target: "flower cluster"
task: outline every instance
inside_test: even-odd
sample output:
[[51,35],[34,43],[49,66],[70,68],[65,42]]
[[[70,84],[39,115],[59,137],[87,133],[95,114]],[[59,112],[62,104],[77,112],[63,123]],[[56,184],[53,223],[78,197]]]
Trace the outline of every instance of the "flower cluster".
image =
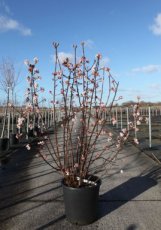
[[23,117],[19,117],[17,123],[17,128],[20,129],[21,129],[25,120]]
[[[26,108],[21,111],[22,112],[17,111],[20,115],[19,119],[18,117],[17,128],[20,130],[17,134],[17,138],[19,139],[23,136],[21,130],[22,132],[23,125],[27,131],[27,135],[28,137],[32,136],[32,137],[41,135],[41,133],[45,127],[44,124],[42,116],[40,112],[39,103],[39,92],[43,92],[46,90],[42,87],[39,87],[37,80],[41,80],[41,76],[39,75],[39,71],[40,70],[36,69],[36,64],[38,63],[38,59],[36,56],[33,60],[33,64],[31,64],[29,60],[25,60],[24,63],[27,66],[29,74],[26,79],[28,84],[28,88],[26,90],[25,94]],[[30,143],[26,145],[26,147],[30,151],[31,147]],[[45,102],[46,99],[41,100]]]
[[40,90],[38,83],[35,81],[41,79],[41,77],[39,75],[39,71],[40,70],[36,69],[36,65],[38,62],[38,58],[36,57],[33,59],[34,63],[35,64],[30,64],[29,60],[25,60],[24,62],[27,67],[30,74],[30,76],[27,76],[27,81],[29,85],[29,86],[26,91],[25,96],[26,96],[27,110],[29,107],[30,111],[32,109],[38,109],[38,91],[43,92],[45,91],[43,87],[40,87]]

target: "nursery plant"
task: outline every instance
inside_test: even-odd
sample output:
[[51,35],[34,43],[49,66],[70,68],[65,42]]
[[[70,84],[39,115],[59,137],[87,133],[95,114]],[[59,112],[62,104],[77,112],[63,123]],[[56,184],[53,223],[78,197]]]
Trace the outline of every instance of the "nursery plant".
[[[41,113],[38,101],[38,85],[35,85],[35,81],[36,65],[39,59],[34,59],[34,65],[28,61],[25,61],[29,72],[28,80],[30,87],[27,91],[27,98],[26,100],[28,104],[23,114],[26,120],[32,113],[33,119],[33,130],[39,119],[37,136],[39,135],[37,152],[49,166],[61,174],[63,178],[62,183],[64,190],[64,196],[66,208],[66,212],[68,219],[75,223],[82,224],[90,223],[96,219],[96,209],[101,178],[94,174],[116,161],[118,155],[129,136],[129,130],[125,128],[121,130],[117,136],[113,134],[111,130],[107,125],[107,120],[110,118],[113,125],[117,122],[111,112],[116,102],[121,99],[117,94],[119,83],[114,78],[111,73],[110,68],[102,66],[102,55],[98,52],[92,62],[86,57],[85,48],[85,43],[81,42],[81,55],[76,54],[78,49],[77,45],[73,45],[73,54],[72,58],[66,57],[64,60],[60,59],[58,50],[59,44],[55,42],[53,43],[54,51],[54,70],[52,74],[53,89],[49,92],[53,95],[53,116],[54,134],[48,135]],[[133,107],[133,115],[134,119],[130,123],[130,129],[137,131],[136,122],[140,119],[139,106],[139,102]],[[57,123],[57,112],[61,112],[61,126]],[[83,206],[83,211],[77,213],[78,206]],[[29,150],[32,146],[29,142],[26,146]],[[91,193],[87,196],[87,188]],[[135,138],[133,141],[136,143],[139,141]],[[91,202],[91,197],[94,197],[94,193],[96,196]],[[80,194],[81,189],[83,189],[83,195]],[[85,197],[84,206],[82,198]],[[70,196],[71,191],[75,193]],[[72,208],[71,204],[76,204]]]
[[[111,130],[108,130],[106,126],[107,119],[110,115],[115,102],[118,101],[117,92],[119,83],[114,79],[108,67],[101,66],[101,61],[102,55],[98,53],[92,63],[86,58],[85,51],[85,44],[81,43],[82,52],[81,57],[78,57],[77,52],[77,46],[73,45],[73,60],[70,60],[67,56],[64,60],[60,60],[58,51],[59,43],[53,43],[55,52],[54,57],[55,63],[53,75],[53,108],[54,134],[51,138],[50,135],[47,140],[40,144],[39,152],[42,157],[50,164],[52,168],[62,173],[66,184],[73,187],[82,187],[84,183],[83,180],[87,178],[90,173],[91,168],[93,164],[100,159],[104,159],[102,165],[110,164],[112,161],[111,156],[105,153],[105,151],[109,152],[110,148],[114,150],[114,145],[116,149],[114,160],[122,147],[128,136],[128,132],[126,129],[122,130],[120,135],[114,140]],[[99,152],[96,151],[97,147],[97,142],[102,134],[107,136],[107,141]],[[43,149],[46,145],[50,145],[48,149],[53,161],[52,165],[43,154]],[[56,114],[58,110],[63,114],[62,118],[61,127],[57,126],[57,118]],[[114,125],[116,121],[115,117],[110,117]]]
[[8,86],[7,91],[6,97],[7,97],[6,103],[4,108],[4,112],[2,122],[2,127],[0,139],[0,152],[4,152],[8,150],[9,146],[9,141],[10,125],[10,116],[9,99],[9,95],[10,89]]
[[[5,102],[3,118],[2,123],[2,128],[0,136],[0,148],[3,152],[3,150],[7,150],[9,145],[9,138],[11,142],[11,144],[14,139],[14,138],[16,134],[13,132],[15,131],[13,127],[14,109],[11,110],[9,105],[12,101],[13,104],[13,99],[15,88],[18,82],[18,78],[19,74],[20,73],[16,74],[13,62],[8,58],[3,58],[0,64],[0,90],[4,92],[6,97],[6,101]],[[12,127],[10,127],[10,122],[11,114],[12,112]],[[12,133],[9,132],[12,131]]]

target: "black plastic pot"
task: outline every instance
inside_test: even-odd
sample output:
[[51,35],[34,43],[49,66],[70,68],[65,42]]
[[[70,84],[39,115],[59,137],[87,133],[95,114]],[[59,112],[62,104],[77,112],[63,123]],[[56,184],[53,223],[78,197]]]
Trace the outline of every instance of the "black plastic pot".
[[34,137],[34,133],[33,129],[31,130],[29,130],[28,133],[28,137]]
[[10,134],[10,144],[11,146],[14,145],[18,144],[18,139],[16,138],[16,134]]
[[[98,205],[99,189],[101,184],[101,180],[99,179],[96,184],[91,186],[91,185],[79,188],[75,188],[69,187],[64,184],[64,180],[62,180],[63,191],[64,195],[65,213],[67,218],[71,223],[79,225],[87,225],[97,220],[98,216]],[[96,179],[95,175],[92,177]]]
[[9,146],[9,139],[7,138],[0,138],[0,152],[3,152],[8,150]]

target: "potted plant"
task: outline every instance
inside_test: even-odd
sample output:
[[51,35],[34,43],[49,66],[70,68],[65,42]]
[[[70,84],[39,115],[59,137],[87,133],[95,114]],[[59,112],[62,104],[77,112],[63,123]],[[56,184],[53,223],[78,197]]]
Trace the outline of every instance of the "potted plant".
[[7,89],[7,100],[6,104],[3,118],[2,127],[0,139],[0,152],[4,152],[8,150],[9,146],[9,134],[10,118],[10,114],[8,110],[9,110],[9,86]]
[[18,141],[17,135],[17,131],[15,125],[15,108],[10,102],[9,104],[11,111],[11,122],[10,137],[10,146],[12,146],[17,145],[19,140]]
[[[54,56],[55,64],[53,75],[53,114],[54,134],[47,135],[44,124],[40,122],[43,127],[41,129],[41,139],[38,139],[38,151],[43,160],[55,170],[63,175],[62,184],[64,194],[65,212],[68,220],[76,224],[82,225],[89,224],[97,219],[99,190],[101,183],[101,178],[95,174],[103,169],[102,168],[116,160],[118,154],[129,135],[128,129],[122,129],[116,138],[107,126],[107,119],[109,119],[114,103],[120,99],[116,97],[119,83],[112,76],[109,68],[101,66],[101,54],[97,54],[92,64],[86,57],[85,52],[85,45],[82,41],[82,55],[78,58],[76,45],[73,46],[74,50],[73,61],[68,57],[60,61],[58,50],[59,43],[53,43],[55,54]],[[36,111],[33,99],[35,95],[34,90],[30,90],[30,112],[32,111],[35,116],[41,116],[41,112],[37,102]],[[32,64],[28,60],[26,63],[31,76],[29,79],[31,85],[37,61]],[[57,113],[61,111],[61,126],[57,126]],[[138,107],[134,107],[134,114],[137,120],[139,116]],[[112,124],[116,123],[115,117],[111,117]],[[31,149],[31,144],[27,144],[27,149]],[[39,97],[36,94],[36,103]],[[135,126],[131,124],[131,128],[135,128]],[[44,153],[48,150],[48,154]],[[29,111],[27,106],[26,111]],[[100,141],[104,138],[103,142]]]
[[[17,76],[15,70],[14,65],[11,59],[7,58],[3,58],[1,63],[0,64],[0,90],[2,90],[6,95],[6,103],[4,115],[3,120],[2,129],[0,139],[0,150],[3,151],[7,150],[9,146],[10,143],[11,145],[17,142],[16,135],[16,133],[14,133],[14,127],[13,123],[14,115],[14,110],[11,111],[9,107],[11,102],[13,103],[13,99],[15,88],[17,84],[19,73]],[[11,129],[10,131],[10,124],[12,124]],[[11,113],[12,115],[12,119],[11,118]],[[11,119],[12,121],[12,123],[11,123]]]

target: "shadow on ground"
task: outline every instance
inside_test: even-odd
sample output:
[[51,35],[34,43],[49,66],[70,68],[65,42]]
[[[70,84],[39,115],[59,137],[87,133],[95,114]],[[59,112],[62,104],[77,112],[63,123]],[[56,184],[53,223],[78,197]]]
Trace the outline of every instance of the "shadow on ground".
[[[148,175],[135,177],[130,179],[124,183],[101,195],[99,199],[99,219],[107,215],[120,207],[126,203],[132,200],[136,202],[140,201],[139,200],[135,200],[136,197],[158,184],[154,178],[152,178],[153,173],[149,173]],[[131,229],[135,229],[134,226],[132,226],[128,228]]]
[[[52,199],[46,200],[48,199],[42,200],[42,196],[49,193],[55,189],[59,189],[61,187],[54,183],[58,182],[52,180],[52,176],[50,176],[53,172],[48,168],[43,170],[41,162],[43,160],[39,160],[35,158],[33,151],[29,151],[25,148],[21,148],[11,157],[10,161],[0,167],[0,222],[6,221],[10,218],[15,216],[20,215],[24,212],[33,208],[35,208],[29,204],[27,208],[27,203],[34,203],[40,205]],[[46,177],[51,177],[52,182],[46,180]],[[37,167],[37,162],[39,165],[39,161],[40,163],[39,167]],[[44,179],[42,183],[39,180]],[[32,169],[28,168],[33,165]],[[57,198],[52,198],[55,199]],[[26,205],[26,210],[25,208]]]

